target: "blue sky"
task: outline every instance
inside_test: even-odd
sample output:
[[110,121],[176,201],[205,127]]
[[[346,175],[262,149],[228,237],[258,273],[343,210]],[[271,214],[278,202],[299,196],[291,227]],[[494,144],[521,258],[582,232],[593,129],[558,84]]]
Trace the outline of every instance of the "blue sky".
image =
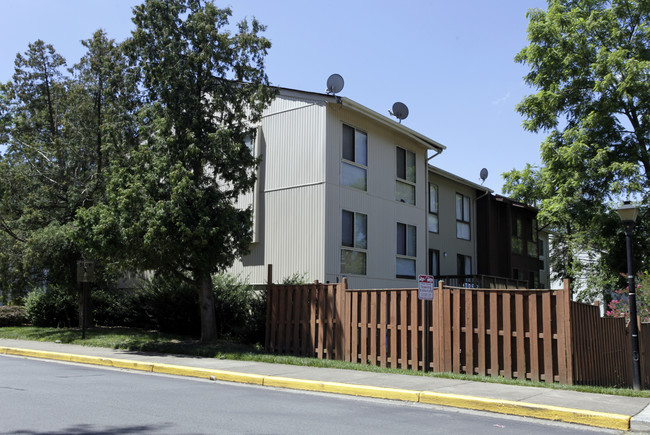
[[[484,185],[500,193],[503,182],[500,174],[513,168],[523,168],[526,163],[539,164],[539,145],[544,136],[525,132],[521,126],[522,117],[514,111],[515,105],[526,95],[535,91],[525,85],[522,78],[527,72],[527,66],[514,63],[513,58],[526,44],[527,9],[546,7],[546,0],[501,0],[494,2],[479,0],[436,0],[368,1],[358,0],[318,2],[305,0],[238,0],[228,2],[214,1],[220,7],[230,6],[233,11],[232,24],[246,17],[254,17],[267,26],[266,35],[273,45],[267,57],[267,73],[273,85],[324,93],[327,78],[332,72],[344,76],[345,86],[340,94],[385,115],[396,100],[405,103],[411,112],[403,124],[445,145],[447,149],[430,163],[473,182],[480,183],[479,172],[485,166],[490,174]],[[2,4],[4,19],[0,31],[0,82],[11,80],[15,55],[26,50],[28,43],[40,39],[52,45],[72,66],[84,52],[79,40],[90,38],[95,30],[103,27],[111,38],[121,42],[132,31],[131,8],[141,1],[122,0],[3,0]]]

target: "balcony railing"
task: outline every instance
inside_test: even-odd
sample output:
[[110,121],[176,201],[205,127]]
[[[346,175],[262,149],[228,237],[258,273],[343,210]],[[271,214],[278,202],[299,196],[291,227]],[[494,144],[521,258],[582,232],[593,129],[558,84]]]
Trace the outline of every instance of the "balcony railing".
[[454,287],[477,288],[483,288],[496,289],[500,288],[507,289],[529,289],[529,281],[485,275],[443,275],[435,277],[436,286],[439,281],[444,281],[445,285]]

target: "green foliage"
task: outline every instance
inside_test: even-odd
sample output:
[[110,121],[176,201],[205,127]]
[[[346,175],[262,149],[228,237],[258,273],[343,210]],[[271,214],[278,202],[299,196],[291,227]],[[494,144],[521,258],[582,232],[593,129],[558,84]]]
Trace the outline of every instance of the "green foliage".
[[299,285],[306,284],[308,283],[307,278],[307,273],[302,273],[296,272],[282,279],[282,280],[280,284],[283,285]]
[[[548,10],[529,10],[528,45],[517,54],[515,60],[531,67],[524,80],[537,91],[523,99],[516,109],[525,117],[524,128],[534,132],[545,131],[549,134],[540,147],[542,165],[538,168],[528,165],[522,170],[513,170],[505,174],[504,193],[538,207],[540,224],[555,231],[553,255],[556,261],[555,268],[562,277],[576,278],[586,266],[578,260],[578,254],[585,251],[604,253],[619,249],[622,240],[621,225],[614,225],[615,219],[611,212],[623,197],[637,198],[642,207],[647,207],[650,197],[650,120],[646,102],[650,97],[650,52],[646,48],[650,30],[650,8],[646,2],[634,0],[548,0]],[[650,251],[639,251],[639,265],[643,267]],[[616,275],[621,269],[600,269],[600,275]],[[607,259],[600,264],[606,268]]]
[[219,337],[230,337],[250,343],[262,343],[264,339],[266,312],[266,292],[256,290],[239,276],[222,273],[213,278],[214,298],[218,324]]
[[193,284],[201,302],[202,339],[208,341],[216,338],[216,323],[213,310],[211,275],[230,266],[236,258],[248,252],[251,239],[251,210],[238,208],[234,201],[254,186],[258,161],[246,144],[248,138],[254,137],[263,110],[273,98],[264,69],[264,61],[270,42],[261,35],[265,28],[254,20],[240,22],[235,32],[228,28],[231,10],[216,8],[211,1],[185,0],[148,0],[134,8],[133,20],[136,28],[123,47],[138,74],[141,106],[137,109],[139,141],[129,148],[128,154],[117,155],[106,174],[106,201],[78,214],[85,246],[97,256],[121,262],[125,269],[154,271],[168,276],[172,274]]
[[0,327],[11,326],[20,326],[28,323],[28,320],[26,310],[24,306],[13,305],[11,306],[0,306]]
[[25,299],[25,307],[28,319],[35,326],[64,327],[71,327],[78,321],[77,312],[77,297],[64,287],[51,286],[46,290],[38,289],[30,292]]
[[196,337],[200,336],[200,318],[197,293],[195,288],[187,282],[178,279],[157,277],[138,291],[139,303],[137,309],[143,312],[150,328],[166,333],[182,334]]
[[[78,244],[76,217],[77,212],[103,200],[103,169],[114,153],[124,151],[126,143],[134,140],[134,130],[131,126],[134,84],[129,80],[132,76],[125,68],[125,58],[114,41],[108,39],[103,31],[97,31],[90,40],[81,41],[88,51],[78,64],[65,71],[66,60],[50,45],[39,40],[29,45],[25,54],[17,54],[13,81],[0,86],[0,144],[8,148],[0,158],[0,282],[3,300],[19,298],[30,288],[51,284],[71,292],[76,290],[75,263],[84,256],[83,247]],[[97,268],[98,285],[105,286],[113,277],[105,272],[111,265],[104,263]]]
[[93,323],[97,325],[116,327],[119,326],[128,326],[144,328],[148,328],[152,327],[150,319],[146,316],[146,312],[142,308],[142,301],[141,292],[136,289],[110,289],[96,288],[91,290],[91,306],[93,319]]

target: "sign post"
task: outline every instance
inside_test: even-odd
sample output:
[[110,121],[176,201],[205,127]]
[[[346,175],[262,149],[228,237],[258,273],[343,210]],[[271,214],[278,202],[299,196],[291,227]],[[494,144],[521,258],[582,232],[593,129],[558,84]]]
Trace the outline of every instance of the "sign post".
[[94,282],[94,262],[92,261],[82,260],[77,262],[77,281],[81,287],[81,311],[82,339],[86,339],[86,329],[89,322],[90,312],[90,283]]
[[429,329],[430,317],[429,313],[431,304],[427,303],[426,301],[433,301],[433,295],[435,284],[435,278],[431,275],[418,275],[418,299],[425,301],[423,307],[424,315],[424,329],[423,333],[424,339],[424,364],[423,371],[428,373],[429,365],[429,354],[430,350],[429,341]]

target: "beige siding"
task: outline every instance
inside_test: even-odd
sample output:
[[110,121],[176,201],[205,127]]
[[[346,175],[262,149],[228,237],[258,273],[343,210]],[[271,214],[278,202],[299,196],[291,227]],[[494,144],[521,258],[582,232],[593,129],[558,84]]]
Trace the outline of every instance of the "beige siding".
[[[472,273],[476,273],[477,269],[476,234],[476,190],[470,186],[435,173],[429,172],[429,181],[438,186],[439,216],[439,233],[432,233],[427,231],[429,239],[429,249],[440,250],[440,275],[457,275],[457,255],[459,254],[472,257]],[[470,197],[471,217],[471,229],[470,240],[456,238],[456,192]]]
[[251,283],[262,284],[267,281],[267,264],[274,264],[274,281],[278,281],[295,273],[302,273],[310,280],[324,278],[325,233],[325,158],[325,117],[326,107],[324,102],[293,95],[279,95],[265,112],[258,135],[258,150],[262,158],[255,192],[242,197],[239,202],[241,206],[255,204],[255,242],[249,255],[234,264],[230,271],[248,277]]
[[267,171],[265,190],[269,191],[322,182],[325,177],[324,147],[325,143],[325,104],[319,102],[287,97],[277,97],[267,111],[262,122],[263,146],[262,153],[265,157]]
[[[398,135],[374,121],[334,104],[330,104],[327,119],[328,140],[327,145],[327,198],[326,281],[337,282],[344,277],[340,272],[341,230],[341,212],[345,210],[366,214],[368,219],[368,231],[367,268],[365,276],[347,275],[349,288],[382,288],[415,287],[415,280],[396,279],[396,227],[398,222],[417,226],[417,249],[416,274],[426,273],[425,187],[426,183],[425,159],[426,151],[405,136]],[[368,138],[368,188],[366,192],[340,184],[342,151],[342,127],[344,123],[365,132]],[[396,149],[397,145],[416,153],[416,206],[395,201],[396,169]]]

